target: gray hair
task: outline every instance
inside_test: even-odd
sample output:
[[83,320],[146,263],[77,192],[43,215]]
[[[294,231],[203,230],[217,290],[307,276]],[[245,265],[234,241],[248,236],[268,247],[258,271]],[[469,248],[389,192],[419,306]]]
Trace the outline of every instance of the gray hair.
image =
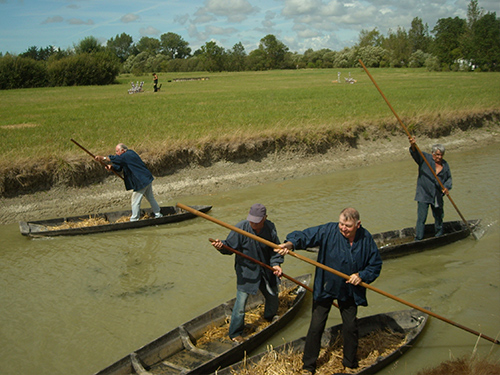
[[349,207],[344,209],[343,209],[340,214],[342,216],[347,220],[353,220],[357,222],[360,220],[360,215],[359,213],[356,209]]
[[436,144],[432,146],[432,154],[433,154],[437,151],[439,150],[443,156],[445,153],[445,147],[441,144]]
[[126,150],[124,151],[128,150],[128,148],[125,144],[121,143],[120,142],[117,146],[122,150]]

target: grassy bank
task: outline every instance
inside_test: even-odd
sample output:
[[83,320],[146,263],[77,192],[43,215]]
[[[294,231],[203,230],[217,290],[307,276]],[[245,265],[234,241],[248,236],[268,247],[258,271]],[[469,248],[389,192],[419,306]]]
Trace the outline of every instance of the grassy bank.
[[[161,93],[152,93],[152,77],[121,76],[117,85],[105,86],[52,88],[0,91],[0,167],[3,178],[1,192],[7,193],[13,189],[33,189],[31,181],[45,178],[46,182],[38,187],[45,188],[59,182],[76,185],[103,176],[99,166],[71,142],[72,137],[97,155],[112,153],[115,143],[123,142],[143,155],[157,174],[167,173],[190,163],[208,163],[219,158],[251,157],[254,152],[272,152],[289,147],[305,148],[312,152],[319,151],[341,142],[354,142],[359,137],[375,139],[387,132],[401,132],[399,125],[376,89],[362,69],[341,70],[341,83],[337,83],[337,70],[310,70],[228,73],[160,73]],[[415,133],[445,134],[455,127],[477,126],[488,120],[498,121],[500,110],[500,75],[496,73],[440,73],[408,69],[370,69],[371,73],[405,124]],[[129,96],[130,81],[145,81],[145,92]],[[173,78],[206,77],[210,79],[176,82]],[[358,82],[352,84],[344,83],[349,74]]]

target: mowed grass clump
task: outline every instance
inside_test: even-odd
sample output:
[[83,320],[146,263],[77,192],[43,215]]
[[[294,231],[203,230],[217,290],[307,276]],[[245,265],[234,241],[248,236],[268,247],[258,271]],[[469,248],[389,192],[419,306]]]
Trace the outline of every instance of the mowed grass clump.
[[[141,154],[146,162],[157,163],[156,174],[163,172],[160,164],[191,163],[209,156],[221,159],[240,153],[243,158],[253,152],[279,151],[291,145],[308,148],[313,152],[338,142],[351,141],[360,135],[381,132],[404,133],[394,116],[364,71],[359,69],[341,70],[341,83],[337,83],[337,70],[300,70],[257,72],[213,73],[161,73],[158,78],[163,87],[159,93],[153,93],[151,76],[120,76],[118,84],[106,86],[44,88],[0,91],[0,170],[21,174],[34,170],[43,170],[50,175],[80,173],[95,166],[88,165],[89,156],[71,142],[71,137],[95,154],[110,154],[118,142],[122,142]],[[449,132],[451,122],[466,126],[470,119],[499,116],[500,75],[496,73],[444,73],[413,69],[370,69],[371,73],[398,114],[413,132]],[[144,93],[129,95],[130,81],[144,81]],[[210,79],[176,82],[172,79],[184,77],[206,77]],[[349,74],[358,82],[354,84],[344,83]],[[74,163],[87,163],[84,168]]]

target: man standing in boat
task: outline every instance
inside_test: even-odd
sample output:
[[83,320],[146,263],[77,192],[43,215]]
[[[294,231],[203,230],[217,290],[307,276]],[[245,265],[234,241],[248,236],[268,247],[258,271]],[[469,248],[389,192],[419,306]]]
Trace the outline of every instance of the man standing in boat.
[[418,204],[415,241],[424,239],[425,223],[427,218],[429,205],[431,207],[432,213],[435,220],[435,237],[443,235],[444,203],[443,196],[448,194],[452,187],[452,178],[450,168],[447,162],[443,159],[445,152],[445,147],[439,143],[432,146],[432,155],[424,152],[422,153],[445,188],[442,190],[441,186],[425,161],[415,147],[416,142],[415,137],[409,137],[410,145],[410,153],[413,158],[419,167],[416,190],[415,200]]
[[[235,256],[235,267],[237,282],[237,291],[235,304],[233,308],[229,330],[229,338],[236,342],[244,341],[243,334],[246,302],[250,294],[256,294],[260,289],[265,299],[264,319],[271,321],[277,313],[279,305],[279,278],[282,274],[281,265],[284,259],[282,255],[275,252],[272,248],[232,230],[224,241],[217,239],[211,243],[220,253],[231,256],[233,252],[224,249],[223,245],[233,248],[255,259],[272,267],[274,272],[262,267],[251,261],[239,256]],[[253,204],[246,219],[239,222],[236,227],[274,243],[279,243],[275,225],[267,219],[267,211],[265,206],[261,204]]]
[[152,187],[153,176],[140,157],[136,152],[127,148],[123,143],[119,143],[115,148],[115,155],[103,156],[98,155],[94,157],[97,161],[101,161],[108,163],[106,167],[109,171],[114,170],[118,172],[123,171],[126,190],[133,190],[131,199],[132,213],[129,221],[136,221],[140,219],[140,205],[144,196],[149,202],[156,218],[162,217],[159,206],[154,197]]
[[357,354],[358,342],[357,306],[367,306],[366,289],[358,284],[362,282],[371,283],[378,277],[381,271],[382,261],[376,244],[371,234],[361,226],[359,211],[353,208],[347,208],[341,211],[338,223],[331,222],[326,224],[308,228],[302,231],[295,231],[287,235],[286,240],[276,251],[284,256],[291,250],[319,246],[317,261],[322,264],[350,276],[348,281],[321,268],[316,268],[313,292],[313,301],[311,322],[306,338],[303,359],[303,374],[314,374],[321,346],[321,337],[324,331],[330,310],[335,299],[338,303],[343,325],[342,329],[343,341],[343,365],[348,368],[358,368]]

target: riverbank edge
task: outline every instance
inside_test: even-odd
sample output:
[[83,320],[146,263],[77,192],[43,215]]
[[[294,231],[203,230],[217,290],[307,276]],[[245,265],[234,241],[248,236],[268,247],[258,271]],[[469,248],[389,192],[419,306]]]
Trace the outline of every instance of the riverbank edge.
[[[160,205],[173,205],[177,199],[198,195],[208,195],[230,190],[271,182],[331,173],[339,170],[403,160],[408,157],[408,139],[404,133],[379,128],[375,129],[361,126],[346,133],[319,137],[315,143],[292,142],[286,145],[282,144],[283,140],[262,137],[231,145],[201,145],[197,148],[180,150],[155,160],[144,158],[155,177],[153,188]],[[23,220],[37,220],[49,218],[127,209],[130,203],[130,192],[125,191],[121,179],[109,174],[99,165],[91,160],[70,162],[72,174],[56,177],[50,169],[28,168],[9,178],[17,179],[18,195],[0,198],[0,224],[8,224]],[[416,137],[421,150],[429,153],[432,143],[443,143],[448,151],[473,149],[500,142],[500,128],[499,113],[489,113],[468,123],[456,122],[452,127],[429,129]],[[21,194],[22,190],[19,185],[25,178],[36,181],[51,179],[50,183],[41,184],[38,191]],[[210,204],[210,202],[193,202],[193,204]],[[7,182],[4,174],[2,184]]]
[[[396,120],[389,123],[384,122],[371,124],[361,123],[346,125],[338,129],[326,129],[322,131],[309,131],[305,129],[297,133],[289,133],[273,135],[257,135],[229,141],[200,140],[197,144],[180,145],[172,150],[133,149],[139,153],[154,175],[160,177],[174,174],[186,168],[199,167],[208,167],[219,162],[245,163],[249,161],[258,161],[270,156],[295,154],[305,156],[324,154],[339,149],[351,148],[355,149],[362,143],[368,140],[375,142],[400,134],[405,136],[406,134]],[[0,197],[7,198],[63,187],[83,187],[102,182],[109,178],[109,173],[85,153],[76,153],[71,156],[63,155],[21,161],[0,168]],[[470,111],[465,114],[450,114],[446,119],[438,117],[423,119],[408,119],[410,131],[418,137],[424,136],[432,138],[445,137],[457,130],[465,131],[487,127],[493,124],[500,124],[500,110],[490,110],[475,113]]]

